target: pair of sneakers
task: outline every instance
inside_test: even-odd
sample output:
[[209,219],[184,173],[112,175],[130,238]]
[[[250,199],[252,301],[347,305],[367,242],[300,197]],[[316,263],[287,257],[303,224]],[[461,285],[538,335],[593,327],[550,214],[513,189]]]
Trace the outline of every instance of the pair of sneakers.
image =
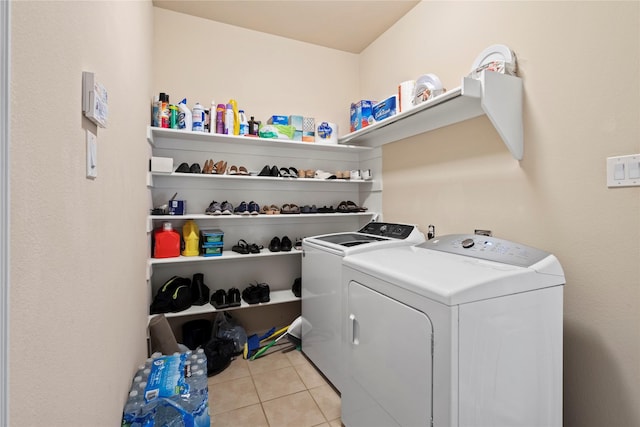
[[218,215],[232,215],[234,211],[233,205],[231,205],[227,200],[221,203],[214,200],[211,203],[205,211],[205,214],[217,216]]
[[281,239],[276,236],[270,241],[269,248],[270,252],[287,252],[291,251],[293,246],[292,242],[288,236],[285,236]]
[[233,287],[228,290],[228,292],[223,289],[219,289],[215,291],[211,297],[210,303],[217,309],[221,309],[233,307],[237,307],[241,305],[240,292],[237,288]]
[[264,283],[259,283],[256,285],[251,285],[244,289],[242,293],[242,297],[244,301],[251,305],[261,303],[265,303],[270,301],[270,288],[268,284]]
[[235,214],[242,215],[259,215],[260,211],[260,206],[256,203],[254,201],[250,201],[248,204],[243,200],[236,208],[234,211]]

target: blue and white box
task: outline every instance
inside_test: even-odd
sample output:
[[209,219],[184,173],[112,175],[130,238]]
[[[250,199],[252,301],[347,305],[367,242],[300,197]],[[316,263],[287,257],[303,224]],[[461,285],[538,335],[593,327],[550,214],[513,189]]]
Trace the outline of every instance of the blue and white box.
[[384,100],[379,102],[373,106],[373,115],[376,122],[383,120],[396,114],[398,102],[397,101],[397,95],[393,95],[388,98]]

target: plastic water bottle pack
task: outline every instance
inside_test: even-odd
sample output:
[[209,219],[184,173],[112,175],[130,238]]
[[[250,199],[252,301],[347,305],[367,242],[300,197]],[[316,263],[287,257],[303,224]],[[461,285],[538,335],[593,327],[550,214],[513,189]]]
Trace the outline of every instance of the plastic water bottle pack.
[[131,427],[210,427],[210,419],[208,402],[207,371],[207,362],[203,349],[194,352],[179,353],[169,356],[155,354],[140,366],[132,382],[130,393],[124,408],[122,426]]

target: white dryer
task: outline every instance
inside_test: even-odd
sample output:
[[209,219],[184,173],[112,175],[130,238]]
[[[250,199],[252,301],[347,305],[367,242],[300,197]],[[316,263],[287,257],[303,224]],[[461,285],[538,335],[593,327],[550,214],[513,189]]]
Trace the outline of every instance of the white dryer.
[[345,255],[367,252],[390,247],[418,244],[426,241],[423,233],[414,225],[377,222],[371,222],[356,232],[343,232],[303,238],[301,314],[303,327],[302,343],[301,348],[305,354],[340,392],[344,374],[344,361],[341,356],[342,330],[341,314],[344,310],[342,299],[342,260]]
[[342,397],[342,423],[348,427],[436,426],[549,427],[562,426],[563,287],[565,280],[562,268],[556,257],[544,251],[496,238],[476,235],[451,235],[437,238],[416,246],[399,247],[346,256],[343,260],[343,298],[345,302],[343,354],[347,364]]

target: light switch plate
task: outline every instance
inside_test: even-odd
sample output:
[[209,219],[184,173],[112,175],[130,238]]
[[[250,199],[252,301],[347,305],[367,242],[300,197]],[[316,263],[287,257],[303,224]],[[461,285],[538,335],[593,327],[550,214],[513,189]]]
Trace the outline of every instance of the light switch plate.
[[631,155],[611,157],[607,157],[607,187],[617,187],[640,186],[640,154]]
[[88,130],[87,131],[86,146],[87,166],[86,177],[92,179],[97,178],[97,136]]

